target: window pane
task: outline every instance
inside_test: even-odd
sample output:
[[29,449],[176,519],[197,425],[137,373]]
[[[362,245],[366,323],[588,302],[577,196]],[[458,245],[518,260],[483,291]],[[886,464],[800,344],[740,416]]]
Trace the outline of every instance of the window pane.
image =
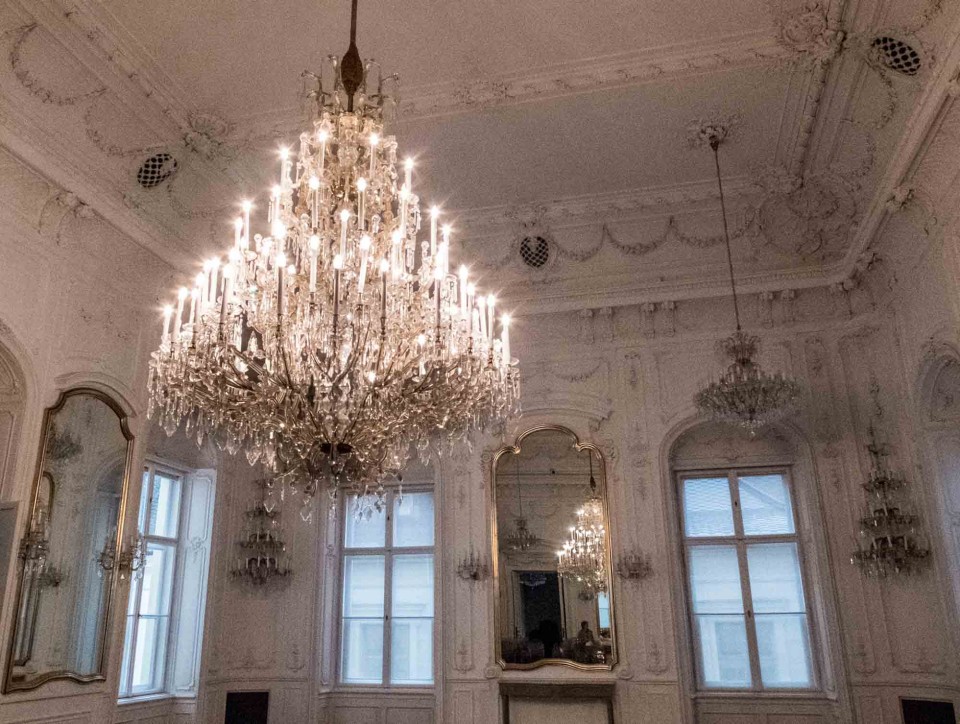
[[609,597],[607,593],[598,593],[596,597],[598,609],[598,626],[601,630],[610,628],[610,608]]
[[739,477],[739,492],[743,521],[745,535],[788,534],[794,533],[794,524],[790,496],[785,477],[779,474],[746,476]]
[[142,592],[139,614],[144,615],[165,615],[169,613],[171,600],[175,547],[166,545],[153,543],[148,543],[146,561],[141,582]]
[[689,549],[690,588],[694,614],[705,614],[743,613],[741,582],[736,548],[732,546],[694,546]]
[[796,543],[761,544],[747,546],[747,558],[754,613],[804,613],[806,609]]
[[732,506],[728,478],[720,478],[683,479],[683,515],[685,527],[685,536],[690,537],[700,537],[733,535],[734,529]]
[[137,638],[133,663],[132,694],[161,690],[163,686],[163,663],[168,617],[141,617],[138,624]]
[[433,554],[421,555],[398,555],[394,557],[393,566],[391,616],[396,617],[432,617],[434,611]]
[[377,511],[372,508],[367,508],[363,517],[359,521],[356,514],[359,497],[354,495],[349,498],[346,513],[344,544],[346,548],[376,548],[385,546],[386,517],[385,510]]
[[433,618],[420,618],[410,619],[394,618],[391,623],[391,684],[432,684]]
[[750,664],[744,617],[740,615],[696,615],[699,640],[701,674],[704,686],[716,688],[746,688],[751,686]]
[[762,682],[765,687],[784,688],[808,688],[812,686],[812,672],[810,650],[806,614],[765,614],[756,616],[756,629]]
[[180,479],[156,471],[153,478],[153,483],[149,525],[147,534],[172,538],[177,536],[180,506]]
[[140,501],[140,507],[138,515],[138,528],[141,532],[146,529],[147,521],[147,515],[150,496],[150,472],[148,468],[144,468],[143,474]]
[[[127,614],[126,621],[123,652],[124,652],[121,669],[119,696],[124,697],[130,694],[127,684],[129,676],[129,668],[132,662],[132,640],[135,620],[137,616]],[[134,599],[134,595],[131,591],[130,598]]]
[[383,618],[376,619],[344,619],[342,646],[342,680],[347,683],[382,684],[383,656]]
[[345,618],[354,617],[374,617],[382,619],[384,612],[384,573],[385,565],[383,556],[347,556],[344,561],[343,614]]
[[425,547],[434,545],[434,503],[433,494],[429,492],[405,493],[401,502],[399,496],[394,496],[394,516],[393,547]]

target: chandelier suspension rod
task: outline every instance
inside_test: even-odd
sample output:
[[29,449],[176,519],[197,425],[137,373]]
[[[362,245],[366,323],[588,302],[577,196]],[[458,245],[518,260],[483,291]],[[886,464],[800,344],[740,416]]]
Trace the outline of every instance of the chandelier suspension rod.
[[721,140],[719,136],[713,135],[710,140],[710,145],[714,153],[717,178],[721,207],[725,243],[729,274],[732,293],[737,332],[741,330],[741,326],[739,308],[732,259],[731,248],[725,204],[725,199],[724,195],[719,162],[719,155],[718,151]]
[[354,97],[363,82],[363,64],[356,45],[356,36],[358,5],[358,0],[351,0],[351,16],[350,43],[347,51],[341,61],[340,73],[342,83],[347,95],[347,111],[352,113],[354,109]]

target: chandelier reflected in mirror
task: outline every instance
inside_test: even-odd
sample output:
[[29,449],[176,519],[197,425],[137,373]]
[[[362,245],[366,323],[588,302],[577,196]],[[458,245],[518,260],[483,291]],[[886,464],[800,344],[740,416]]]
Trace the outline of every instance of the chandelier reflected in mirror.
[[570,536],[558,553],[557,572],[562,577],[571,579],[580,585],[582,593],[587,600],[607,591],[606,560],[606,538],[603,505],[597,491],[597,484],[593,474],[593,453],[588,450],[590,467],[589,476],[590,497],[576,512],[577,519],[575,525],[570,528]]
[[713,150],[723,223],[724,238],[736,325],[736,330],[733,335],[721,341],[720,348],[730,363],[717,380],[708,384],[697,393],[694,400],[697,407],[701,412],[715,419],[737,425],[752,432],[793,412],[801,395],[801,387],[798,382],[779,373],[771,374],[762,369],[759,362],[759,338],[743,332],[741,324],[719,160],[719,147],[726,135],[726,129],[721,126],[704,126],[699,133]]
[[518,513],[514,521],[514,530],[503,536],[503,544],[506,549],[516,552],[524,552],[539,544],[542,540],[529,530],[527,519],[523,512],[522,489],[519,462],[519,455],[515,455],[518,505]]
[[394,102],[387,90],[397,77],[384,78],[373,61],[362,63],[355,44],[357,5],[353,0],[350,47],[342,59],[329,58],[332,74],[310,75],[311,120],[299,139],[298,154],[281,149],[279,176],[266,206],[266,234],[253,232],[251,202],[244,202],[227,258],[208,261],[192,289],[180,288],[175,305],[165,308],[163,335],[149,367],[150,413],[170,435],[182,425],[198,444],[209,438],[232,454],[243,449],[250,464],[261,463],[308,500],[320,489],[382,492],[384,479],[402,469],[412,444],[423,452],[431,438],[442,447],[518,411],[519,373],[510,351],[509,316],[497,317],[496,298],[479,293],[464,266],[451,270],[450,225],[443,225],[437,208],[422,225],[419,199],[413,189],[413,160],[397,163],[397,141],[384,133],[384,111]]

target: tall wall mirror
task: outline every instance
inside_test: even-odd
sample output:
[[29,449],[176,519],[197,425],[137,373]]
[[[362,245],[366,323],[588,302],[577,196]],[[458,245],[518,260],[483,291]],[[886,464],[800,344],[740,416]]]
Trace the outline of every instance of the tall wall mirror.
[[496,646],[499,662],[505,668],[534,668],[548,664],[561,664],[578,668],[609,669],[616,663],[616,645],[610,572],[604,458],[594,445],[580,442],[570,430],[556,426],[532,428],[519,436],[513,445],[501,448],[494,457],[494,547],[496,596]]
[[34,688],[56,677],[88,682],[105,678],[105,645],[118,574],[115,564],[131,462],[132,439],[124,412],[114,400],[94,389],[74,389],[63,393],[57,403],[45,413],[41,447],[26,532],[20,544],[18,599],[7,662],[4,692]]

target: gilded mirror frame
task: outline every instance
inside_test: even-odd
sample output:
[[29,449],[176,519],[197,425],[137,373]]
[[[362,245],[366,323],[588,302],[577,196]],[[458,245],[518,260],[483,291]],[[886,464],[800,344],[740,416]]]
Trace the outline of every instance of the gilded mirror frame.
[[[589,442],[581,442],[577,434],[567,427],[551,424],[542,424],[530,428],[517,435],[512,445],[504,445],[495,451],[490,467],[491,495],[490,513],[492,574],[494,589],[494,648],[497,664],[504,670],[530,670],[553,665],[560,665],[584,671],[611,671],[619,662],[619,646],[617,635],[616,608],[611,554],[609,516],[607,489],[606,459],[598,446]],[[554,431],[569,437],[577,453],[589,450],[599,462],[602,483],[601,490],[601,499],[608,537],[605,560],[608,583],[608,597],[610,609],[610,636],[613,643],[611,662],[602,664],[587,664],[563,658],[545,658],[526,664],[508,663],[504,660],[502,649],[500,601],[501,590],[499,536],[497,517],[497,468],[499,460],[506,454],[518,455],[521,451],[523,440],[537,432]]]
[[[52,481],[52,476],[44,471],[46,453],[51,430],[51,421],[72,397],[82,396],[92,397],[106,404],[116,416],[120,431],[126,443],[124,459],[124,468],[116,526],[115,550],[121,550],[133,460],[134,436],[129,429],[129,415],[118,402],[107,393],[93,387],[76,387],[62,391],[54,405],[45,409],[42,426],[42,433],[27,514],[20,541],[29,535],[39,496],[41,481],[45,476]],[[109,643],[114,615],[114,605],[117,599],[119,580],[116,569],[105,573],[110,579],[103,616],[103,626],[99,636],[99,653],[97,659],[96,673],[84,674],[67,670],[56,670],[45,672],[26,682],[13,680],[14,654],[20,608],[24,591],[24,559],[19,559],[17,566],[17,590],[9,634],[3,684],[3,693],[32,690],[54,680],[69,679],[83,684],[106,680]],[[56,492],[56,482],[53,481],[51,500],[51,526],[53,496]]]

